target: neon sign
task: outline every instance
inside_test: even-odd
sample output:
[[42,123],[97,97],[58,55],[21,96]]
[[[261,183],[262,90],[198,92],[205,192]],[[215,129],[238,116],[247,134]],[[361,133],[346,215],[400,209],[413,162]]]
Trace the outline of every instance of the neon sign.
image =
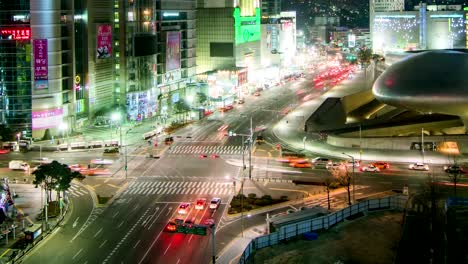
[[13,28],[9,29],[0,29],[0,34],[1,32],[2,37],[5,37],[9,39],[18,40],[29,40],[31,37],[31,32],[30,28]]

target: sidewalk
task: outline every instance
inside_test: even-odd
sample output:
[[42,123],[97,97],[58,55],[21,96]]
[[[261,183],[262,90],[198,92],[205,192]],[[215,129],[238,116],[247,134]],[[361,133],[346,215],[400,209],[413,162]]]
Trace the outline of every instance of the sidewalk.
[[261,231],[266,229],[266,226],[263,224],[256,226],[252,227],[244,231],[244,237],[237,237],[233,240],[226,246],[224,248],[218,255],[220,256],[216,258],[216,263],[222,264],[226,264],[237,263],[240,257],[251,240],[264,234]]
[[[61,216],[53,217],[48,219],[48,231],[42,230],[44,222],[37,219],[41,212],[42,204],[45,201],[41,201],[41,188],[35,188],[27,178],[25,182],[22,178],[16,177],[17,181],[10,179],[9,187],[12,194],[16,194],[14,201],[14,206],[9,206],[7,214],[7,218],[1,226],[0,251],[0,263],[6,263],[12,260],[16,260],[21,257],[34,247],[35,244],[42,240],[55,229],[55,228],[65,217],[69,207],[66,204]],[[25,231],[30,231],[34,238],[32,244],[28,244],[25,240],[26,236]]]
[[[273,135],[279,139],[287,147],[300,151],[304,151],[309,152],[309,156],[313,153],[345,159],[350,159],[341,153],[345,153],[358,159],[361,155],[363,160],[382,160],[390,162],[420,162],[422,157],[420,151],[389,150],[371,149],[364,149],[361,154],[358,148],[352,148],[336,147],[315,139],[317,136],[304,131],[304,124],[307,118],[301,119],[296,118],[298,115],[308,117],[318,109],[327,96],[337,96],[341,97],[347,94],[350,94],[359,90],[359,83],[362,83],[363,74],[362,72],[354,77],[359,79],[354,82],[348,82],[334,88],[315,100],[304,103],[288,114],[273,127],[272,131]],[[448,160],[447,156],[437,152],[431,152],[427,151],[425,154],[425,160],[430,164],[447,164]],[[460,162],[463,160],[468,161],[468,155],[463,155],[459,157]],[[303,139],[305,138],[306,140],[305,145]]]

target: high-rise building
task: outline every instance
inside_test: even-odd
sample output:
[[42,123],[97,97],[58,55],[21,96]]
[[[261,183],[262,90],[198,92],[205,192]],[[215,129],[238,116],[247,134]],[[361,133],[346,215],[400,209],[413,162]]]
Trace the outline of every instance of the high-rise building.
[[260,9],[256,0],[252,0],[232,1],[221,4],[220,1],[208,1],[199,1],[197,21],[197,72],[200,73],[213,70],[225,69],[235,67],[246,67],[253,71],[260,67]]
[[196,0],[166,0],[146,1],[133,0],[125,2],[125,6],[121,7],[120,19],[124,21],[121,25],[121,33],[123,41],[120,46],[121,51],[120,64],[124,67],[120,67],[120,92],[129,120],[140,120],[156,116],[162,120],[171,115],[172,105],[185,97],[186,84],[193,81],[193,77],[196,73]]
[[0,122],[17,132],[18,137],[42,137],[46,129],[55,129],[54,134],[61,133],[58,129],[62,123],[63,128],[68,127],[73,123],[75,114],[74,103],[73,83],[75,70],[73,61],[74,57],[74,29],[72,11],[74,2],[70,1],[47,0],[41,1],[17,0],[19,1],[0,1]]
[[[374,21],[376,12],[385,12],[404,11],[405,9],[405,0],[370,0],[369,5],[369,13],[370,21]],[[369,26],[370,30],[370,34],[372,35],[374,30],[374,24],[370,23]]]
[[268,17],[279,16],[279,15],[281,11],[281,0],[261,0],[261,11],[262,17]]

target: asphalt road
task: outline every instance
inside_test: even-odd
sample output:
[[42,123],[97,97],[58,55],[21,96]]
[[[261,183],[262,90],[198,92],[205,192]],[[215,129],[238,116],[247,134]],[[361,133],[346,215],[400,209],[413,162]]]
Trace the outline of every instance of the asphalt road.
[[[248,134],[250,130],[250,117],[252,117],[252,127],[256,134],[267,128],[285,113],[294,107],[303,97],[299,91],[305,88],[316,97],[323,92],[311,88],[313,83],[309,80],[302,79],[263,92],[259,97],[247,97],[246,102],[225,113],[217,112],[201,122],[189,126],[174,133],[175,141],[159,159],[151,159],[132,154],[129,164],[132,168],[130,177],[134,179],[123,193],[108,207],[95,211],[91,215],[92,220],[79,226],[89,209],[78,207],[74,208],[69,222],[29,257],[24,263],[206,263],[211,261],[211,231],[205,236],[169,233],[163,231],[168,222],[176,218],[195,218],[197,223],[212,217],[216,223],[220,223],[228,200],[234,193],[233,180],[240,176],[242,160],[242,136],[226,137],[229,130],[239,134]],[[421,186],[427,179],[427,173],[413,172],[404,169],[406,165],[392,164],[391,170],[377,174],[369,173],[356,173],[356,184],[369,186],[369,192],[396,188],[400,188],[405,184]],[[318,180],[329,172],[323,170],[295,169],[271,159],[254,158],[254,178],[263,175],[285,179],[307,179]],[[196,210],[192,207],[191,211],[185,215],[179,215],[176,210],[181,202],[190,202],[193,206],[197,198],[205,198],[209,201],[212,197],[219,197],[223,200],[220,208],[212,214],[209,210]],[[218,253],[240,231],[240,221],[230,221],[223,224],[216,236]],[[96,154],[84,152],[79,154],[51,153],[51,157],[69,159],[74,162],[86,162]],[[244,220],[244,228],[256,225],[264,221],[263,214]],[[146,143],[140,139],[134,141],[133,150]],[[113,159],[118,163],[123,161],[117,157]],[[74,219],[78,219],[78,224],[73,227]],[[37,153],[29,154],[33,158]]]

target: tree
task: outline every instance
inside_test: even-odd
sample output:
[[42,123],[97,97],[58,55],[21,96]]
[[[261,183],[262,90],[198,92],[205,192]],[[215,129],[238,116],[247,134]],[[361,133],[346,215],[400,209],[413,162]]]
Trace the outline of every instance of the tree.
[[331,208],[330,201],[330,188],[334,186],[336,182],[335,173],[331,172],[335,169],[330,167],[329,174],[325,174],[322,179],[323,185],[325,186],[327,193],[328,210],[332,209]]
[[190,111],[190,107],[189,106],[185,100],[182,99],[178,101],[172,106],[172,112],[177,115],[184,114],[184,118],[185,120],[186,113]]
[[361,64],[369,64],[371,60],[373,57],[372,50],[364,46],[359,50],[357,56],[358,54],[358,59]]
[[334,178],[343,186],[346,188],[348,196],[348,205],[351,205],[351,185],[352,177],[350,173],[348,171],[346,165],[342,164],[339,166],[332,166],[329,170],[329,171],[333,177]]
[[43,185],[45,189],[49,194],[47,197],[47,204],[52,200],[52,190],[56,190],[58,198],[60,198],[60,191],[62,191],[64,198],[67,190],[71,187],[71,181],[75,178],[81,178],[82,176],[79,172],[75,171],[72,172],[70,168],[66,164],[62,164],[54,160],[50,163],[40,165],[37,170],[32,173],[35,177],[33,184],[37,186],[41,184]]
[[198,105],[204,105],[207,100],[207,96],[206,94],[201,92],[197,92],[196,95],[196,101]]
[[456,164],[452,164],[454,165],[451,165],[445,170],[448,174],[450,179],[453,184],[454,189],[453,189],[455,199],[457,196],[457,192],[456,194],[457,188],[457,183],[459,182],[462,175],[460,166]]

